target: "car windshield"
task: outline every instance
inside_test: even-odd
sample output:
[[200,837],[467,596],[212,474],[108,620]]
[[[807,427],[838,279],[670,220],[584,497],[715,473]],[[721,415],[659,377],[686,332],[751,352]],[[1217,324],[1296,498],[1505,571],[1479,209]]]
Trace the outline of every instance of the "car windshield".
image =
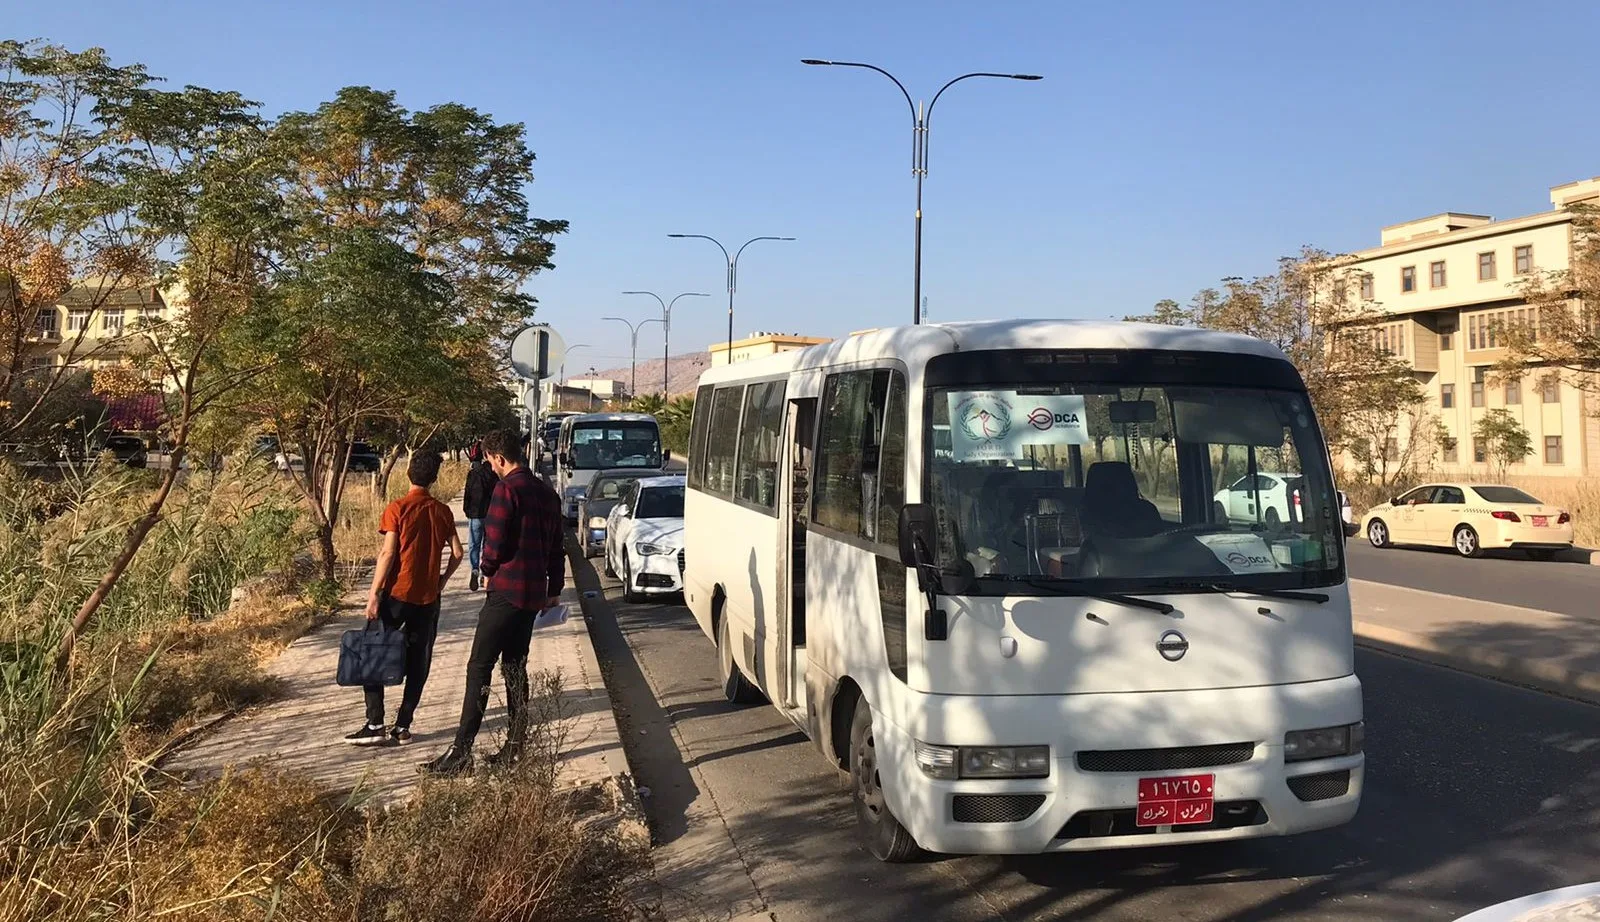
[[682,518],[684,514],[685,489],[682,485],[668,487],[650,487],[640,491],[635,518],[647,519],[664,518]]
[[628,422],[594,422],[575,425],[571,434],[571,469],[591,470],[615,467],[624,468],[661,468],[662,462],[659,434],[656,424],[650,421]]
[[1479,486],[1472,488],[1484,500],[1491,503],[1535,504],[1540,504],[1539,500],[1517,488],[1506,486]]
[[1290,589],[1329,585],[1342,580],[1342,520],[1323,444],[1303,392],[1245,387],[1063,383],[1055,385],[930,390],[930,498],[937,525],[939,564],[972,577],[979,594],[1026,593],[1055,585],[1090,591],[1127,591],[1234,587]]
[[637,478],[629,477],[610,477],[602,476],[596,478],[587,492],[588,499],[592,502],[598,500],[615,500],[619,498],[626,486]]

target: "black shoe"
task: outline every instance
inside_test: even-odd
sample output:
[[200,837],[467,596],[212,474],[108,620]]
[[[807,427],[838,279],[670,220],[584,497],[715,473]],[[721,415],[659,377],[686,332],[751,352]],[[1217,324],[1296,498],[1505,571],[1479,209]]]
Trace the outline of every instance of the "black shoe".
[[345,741],[353,745],[362,746],[382,744],[388,739],[388,734],[383,726],[373,727],[364,723],[361,729],[344,737]]
[[521,744],[508,743],[497,752],[484,757],[483,762],[490,767],[509,767],[514,765],[520,760],[522,749]]
[[472,570],[469,579],[469,591],[476,592],[479,588],[479,572],[476,570]]
[[446,752],[437,758],[420,766],[421,771],[428,774],[443,776],[456,776],[470,773],[472,765],[472,753],[470,748],[464,750],[452,744]]
[[389,745],[404,745],[409,744],[412,740],[412,734],[409,728],[398,726],[389,731],[388,738]]

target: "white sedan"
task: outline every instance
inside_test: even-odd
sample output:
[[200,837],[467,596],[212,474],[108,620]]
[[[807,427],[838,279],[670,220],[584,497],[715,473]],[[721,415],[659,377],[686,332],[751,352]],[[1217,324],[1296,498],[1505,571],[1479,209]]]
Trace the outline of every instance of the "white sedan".
[[1378,549],[1402,544],[1450,547],[1464,557],[1478,557],[1486,549],[1521,549],[1536,559],[1547,559],[1572,546],[1574,535],[1571,515],[1565,509],[1545,504],[1520,489],[1503,485],[1462,483],[1426,484],[1369,510],[1363,521],[1369,542]]
[[1245,475],[1214,495],[1215,517],[1217,521],[1263,522],[1269,526],[1276,527],[1287,522],[1300,521],[1300,494],[1303,478],[1300,474],[1269,472],[1258,472],[1253,476]]
[[624,497],[608,515],[605,541],[606,574],[621,579],[625,601],[640,601],[648,595],[682,592],[685,476],[675,475],[642,478],[632,483]]

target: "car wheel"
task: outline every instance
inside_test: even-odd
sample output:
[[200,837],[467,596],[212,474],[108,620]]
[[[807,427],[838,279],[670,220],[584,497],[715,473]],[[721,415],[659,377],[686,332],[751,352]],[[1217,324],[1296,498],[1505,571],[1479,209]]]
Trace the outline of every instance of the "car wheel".
[[1224,505],[1218,501],[1214,501],[1212,509],[1213,523],[1226,523],[1229,519]]
[[725,612],[719,619],[717,629],[717,647],[719,674],[724,696],[727,701],[737,704],[750,704],[759,703],[762,699],[761,693],[743,675],[734,658],[727,618]]
[[1527,555],[1531,560],[1538,561],[1551,561],[1555,559],[1556,553],[1556,549],[1546,548],[1533,548],[1526,551]]
[[1369,542],[1375,548],[1387,548],[1392,546],[1386,523],[1380,519],[1372,519],[1367,525],[1366,529]]
[[1470,525],[1459,525],[1454,533],[1453,546],[1460,556],[1471,558],[1481,557],[1482,553],[1481,542],[1477,533]]
[[888,863],[903,863],[915,857],[919,850],[913,838],[890,810],[883,792],[873,730],[871,709],[862,699],[856,705],[851,728],[850,764],[853,798],[859,832],[868,851],[878,860]]
[[636,603],[646,600],[644,594],[637,591],[635,587],[634,575],[631,569],[631,563],[628,551],[624,549],[622,555],[620,576],[623,582],[623,598],[625,602]]
[[617,575],[613,565],[613,562],[609,546],[602,549],[602,555],[604,559],[603,569],[606,576],[614,579]]

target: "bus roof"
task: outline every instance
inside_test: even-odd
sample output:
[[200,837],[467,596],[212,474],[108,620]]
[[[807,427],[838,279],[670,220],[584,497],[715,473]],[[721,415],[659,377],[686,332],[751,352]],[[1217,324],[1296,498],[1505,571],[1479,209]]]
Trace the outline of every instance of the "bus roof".
[[592,422],[598,423],[617,422],[655,422],[657,418],[652,415],[643,413],[621,412],[614,413],[594,413],[578,414],[567,418],[562,421],[564,424],[579,425]]
[[868,331],[827,343],[730,365],[714,366],[702,374],[701,384],[787,374],[793,370],[893,357],[909,363],[919,363],[942,353],[1018,349],[1146,349],[1247,354],[1287,360],[1281,351],[1267,342],[1244,335],[1156,324],[1102,320],[1049,320],[1037,319],[957,322],[895,327]]

